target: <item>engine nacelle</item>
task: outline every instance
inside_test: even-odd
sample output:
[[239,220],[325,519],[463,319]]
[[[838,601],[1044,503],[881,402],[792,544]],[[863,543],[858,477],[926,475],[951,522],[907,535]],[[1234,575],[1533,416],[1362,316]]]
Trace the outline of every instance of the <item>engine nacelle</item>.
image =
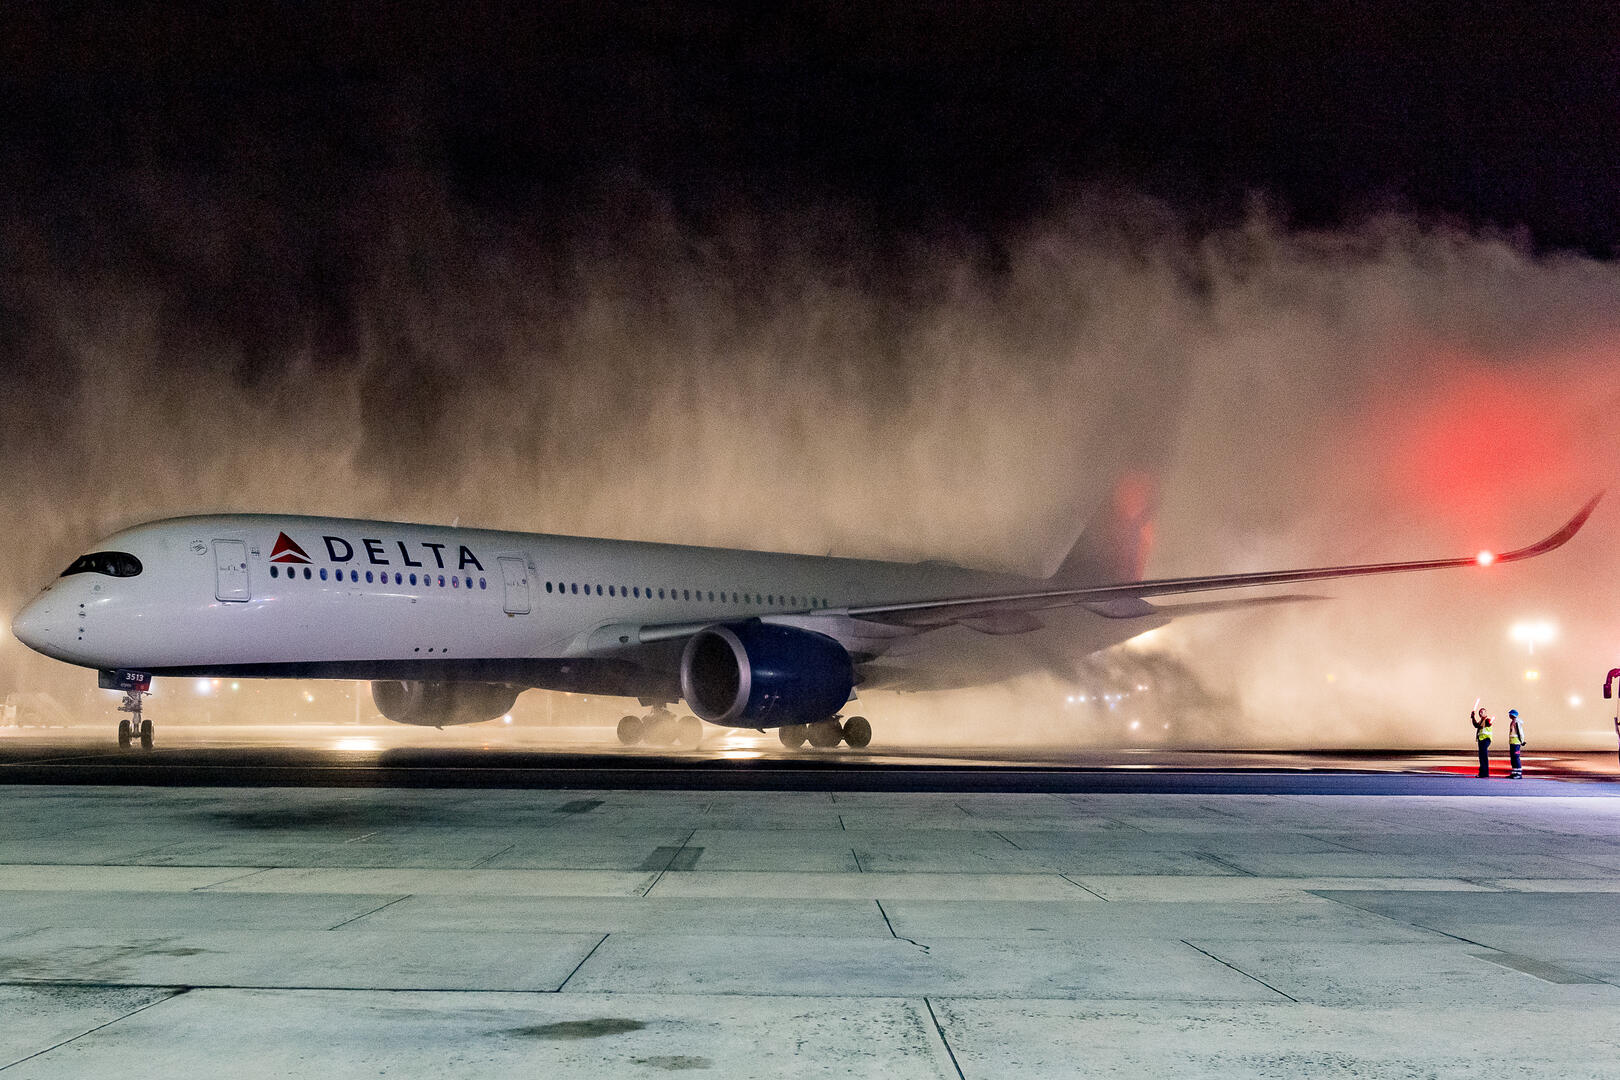
[[511,710],[522,688],[502,684],[404,681],[385,680],[372,682],[372,693],[377,709],[389,720],[405,724],[440,727],[481,722],[497,718]]
[[698,632],[686,644],[679,667],[682,693],[692,711],[707,722],[760,728],[822,721],[834,715],[848,700],[856,678],[850,656],[839,642],[825,635],[807,630],[757,622],[710,626]]

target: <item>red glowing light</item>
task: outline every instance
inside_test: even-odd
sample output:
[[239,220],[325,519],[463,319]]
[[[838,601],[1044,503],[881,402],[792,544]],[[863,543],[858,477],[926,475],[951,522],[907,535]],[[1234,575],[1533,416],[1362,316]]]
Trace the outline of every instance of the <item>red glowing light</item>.
[[1495,554],[1487,550],[1481,550],[1476,557],[1476,562],[1481,566],[1490,566],[1495,560]]

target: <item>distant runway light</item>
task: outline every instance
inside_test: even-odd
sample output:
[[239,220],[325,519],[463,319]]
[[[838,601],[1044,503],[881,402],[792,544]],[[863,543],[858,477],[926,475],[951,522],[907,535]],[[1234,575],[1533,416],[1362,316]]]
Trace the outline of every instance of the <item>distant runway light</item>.
[[1571,708],[1579,708],[1582,704],[1582,698],[1578,695],[1573,694],[1569,696],[1568,701]]
[[1131,730],[1138,730],[1140,727],[1140,721],[1133,721],[1129,725]]
[[1489,566],[1495,561],[1495,557],[1494,553],[1488,550],[1481,550],[1476,557],[1476,562],[1481,566]]
[[505,714],[502,719],[504,724],[510,725],[513,721],[513,717],[509,714]]
[[1533,655],[1536,645],[1546,645],[1557,638],[1557,627],[1549,620],[1525,620],[1513,624],[1509,631],[1510,638],[1516,642],[1526,645],[1529,653]]
[[1526,671],[1524,677],[1528,681],[1535,681],[1539,680],[1540,674],[1538,670],[1531,669]]
[[195,685],[195,691],[199,694],[207,694],[211,693],[213,686],[212,682],[207,679],[198,679]]

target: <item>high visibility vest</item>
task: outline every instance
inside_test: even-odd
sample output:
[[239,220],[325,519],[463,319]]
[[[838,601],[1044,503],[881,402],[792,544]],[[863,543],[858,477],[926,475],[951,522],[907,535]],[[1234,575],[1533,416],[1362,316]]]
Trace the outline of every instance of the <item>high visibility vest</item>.
[[1477,737],[1477,741],[1483,742],[1492,738],[1492,728],[1489,723],[1485,723],[1478,728]]
[[1510,745],[1522,745],[1523,741],[1521,726],[1516,721],[1510,724],[1509,739]]

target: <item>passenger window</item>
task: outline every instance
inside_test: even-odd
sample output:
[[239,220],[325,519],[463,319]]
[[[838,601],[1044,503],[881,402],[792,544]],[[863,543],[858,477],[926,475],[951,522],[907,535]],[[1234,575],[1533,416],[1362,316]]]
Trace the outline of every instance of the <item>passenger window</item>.
[[684,600],[690,600],[690,590],[682,590]]
[[411,586],[415,586],[417,583],[417,576],[413,573],[409,575],[408,581]]
[[445,579],[443,575],[439,575],[437,583],[440,588],[444,587]]
[[275,565],[271,565],[270,570],[270,576],[273,578],[279,578],[279,567]]
[[373,582],[373,572],[369,570],[365,574],[365,579],[368,584]]
[[451,587],[459,589],[460,585],[460,577],[451,577]]
[[328,572],[326,568],[322,568],[319,572],[319,576],[320,580],[325,581],[328,579]]
[[546,592],[549,594],[553,592],[553,583],[547,580],[546,587]]
[[640,587],[632,587],[632,594],[633,598],[640,598]]
[[481,577],[479,580],[479,586],[480,590],[487,590],[487,579]]
[[305,567],[302,572],[302,575],[306,581],[312,578],[312,571],[309,567]]
[[615,595],[614,587],[610,585],[608,588],[608,595],[611,597]]
[[665,599],[665,592],[664,588],[658,588],[658,598],[661,600]]

